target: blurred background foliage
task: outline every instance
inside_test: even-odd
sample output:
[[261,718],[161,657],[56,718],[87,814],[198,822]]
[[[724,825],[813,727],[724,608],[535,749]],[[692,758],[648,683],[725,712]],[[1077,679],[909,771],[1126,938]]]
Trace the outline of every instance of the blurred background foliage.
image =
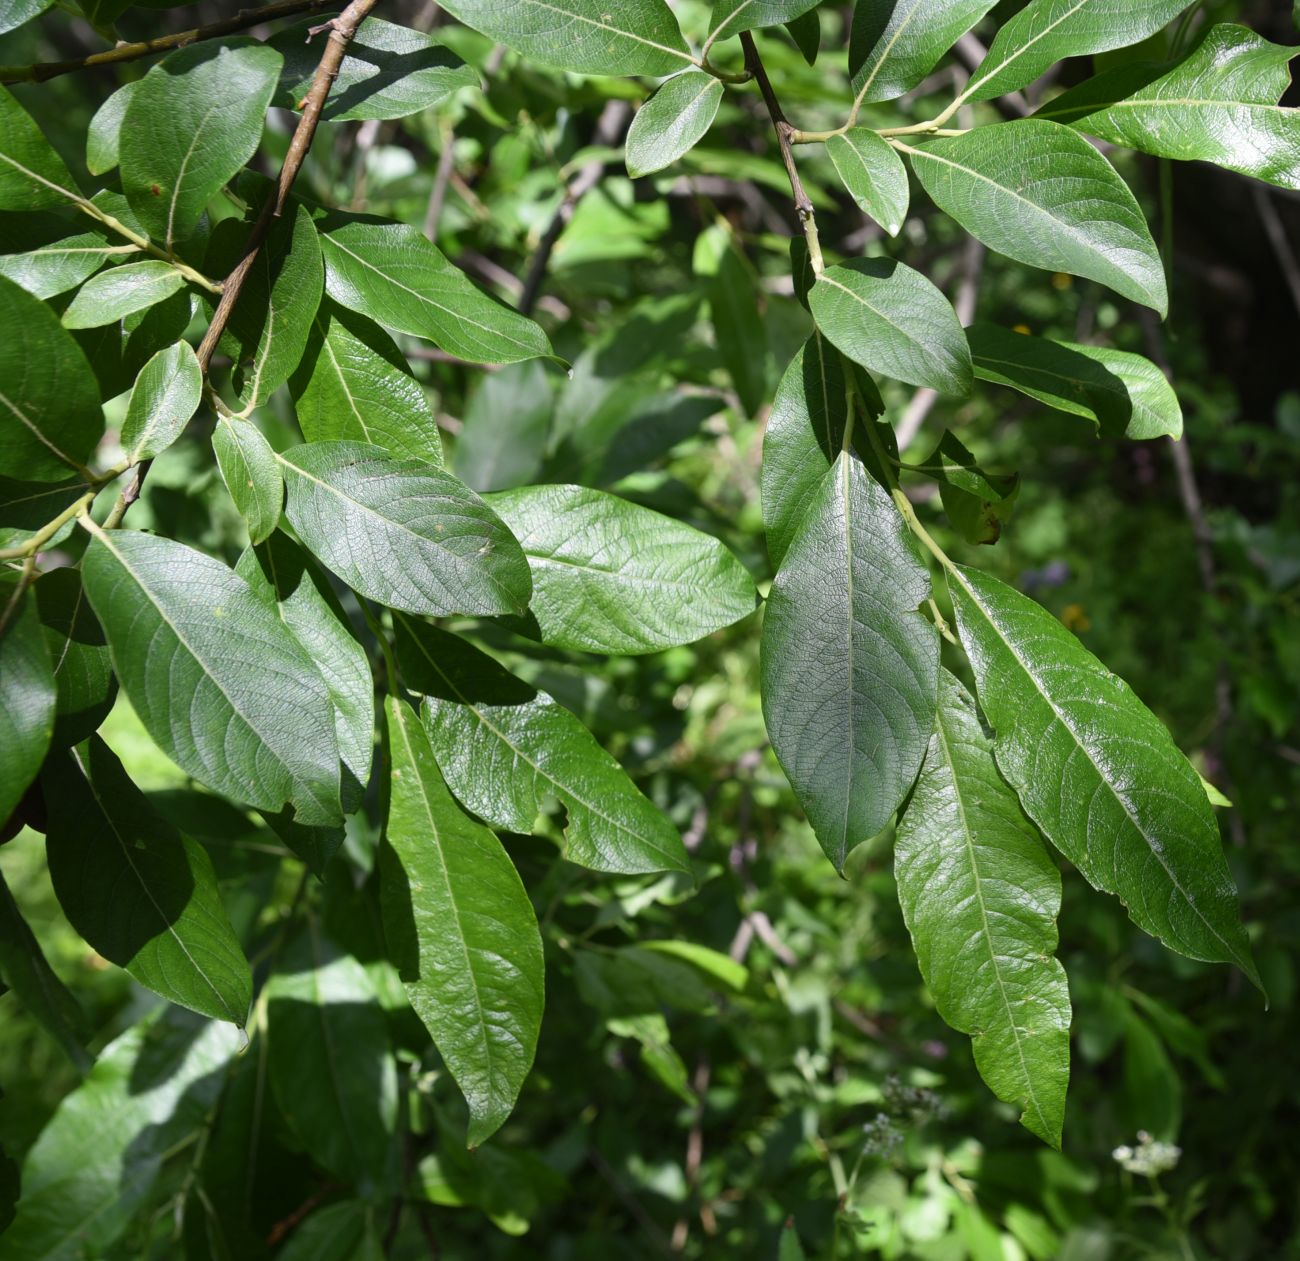
[[[888,833],[856,851],[842,882],[823,858],[765,742],[757,689],[757,617],[688,649],[612,662],[529,649],[496,627],[480,635],[585,720],[687,835],[699,880],[606,878],[559,862],[548,838],[507,837],[546,929],[548,1000],[537,1065],[506,1128],[477,1155],[463,1152],[458,1096],[401,1000],[385,1003],[401,1069],[410,1199],[368,1207],[314,1160],[269,1099],[255,1154],[247,1256],[517,1258],[862,1256],[985,1261],[1300,1257],[1296,967],[1300,930],[1295,805],[1300,788],[1300,378],[1297,374],[1300,197],[1200,165],[1175,169],[1120,154],[1173,267],[1173,317],[1159,328],[1100,287],[985,256],[921,200],[898,241],[885,240],[843,194],[820,147],[798,154],[828,253],[903,256],[990,321],[1141,352],[1170,364],[1188,425],[1181,468],[1171,445],[1098,439],[1087,424],[990,385],[931,409],[896,386],[885,398],[911,460],[923,460],[946,425],[989,467],[1023,477],[1013,520],[978,560],[1046,604],[1155,709],[1234,809],[1219,812],[1271,1009],[1235,973],[1176,957],[1134,930],[1117,904],[1067,876],[1061,947],[1075,1006],[1074,1069],[1063,1153],[1039,1145],[978,1081],[967,1040],[943,1026],[923,988],[894,894]],[[718,534],[768,581],[757,489],[763,422],[777,379],[809,329],[790,283],[788,189],[756,91],[730,90],[709,137],[669,171],[632,183],[619,154],[630,108],[652,85],[545,72],[458,26],[425,0],[390,0],[381,16],[433,31],[480,71],[486,87],[399,122],[324,125],[298,188],[303,196],[420,225],[484,287],[511,304],[535,297],[529,263],[555,239],[535,307],[572,372],[531,362],[486,374],[407,343],[440,417],[457,472],[479,490],[547,479],[605,486]],[[211,849],[233,918],[256,968],[307,920],[364,964],[381,999],[392,987],[361,892],[372,877],[376,811],[358,818],[324,882],[308,878],[274,835],[188,785],[119,700],[104,735],[160,806]],[[0,868],[53,964],[85,1005],[97,1050],[158,1001],[86,948],[62,917],[46,878],[42,838],[26,831],[0,850]],[[19,1159],[78,1076],[61,1051],[7,994],[0,998],[0,1144]],[[159,458],[134,525],[177,531],[233,563],[243,536],[199,431]],[[778,29],[759,40],[786,110],[805,128],[836,126],[846,107],[844,6],[824,4],[816,66]],[[209,1256],[196,1228],[177,1224],[198,1164],[222,1143],[219,1117],[169,1159],[152,1200],[113,1257]],[[145,72],[143,61],[17,90],[75,171],[90,116],[112,88]],[[80,56],[104,46],[87,22],[54,11],[0,41],[3,63]],[[1276,0],[1212,0],[1194,20],[1241,20],[1276,42],[1298,42],[1290,4]],[[900,102],[869,108],[875,126],[932,116],[966,72],[956,57]],[[116,33],[135,39],[224,16],[206,3],[123,13]],[[257,418],[277,448],[294,441],[292,407],[282,395]],[[273,110],[263,169],[273,173],[286,146],[291,116]],[[1067,64],[1028,91],[1031,101],[1087,75],[1087,65]],[[719,272],[746,278],[751,303],[717,302]],[[653,940],[708,946],[725,958],[629,948]],[[706,30],[706,7],[686,0],[675,7],[692,37]],[[938,524],[957,558],[975,552]]]

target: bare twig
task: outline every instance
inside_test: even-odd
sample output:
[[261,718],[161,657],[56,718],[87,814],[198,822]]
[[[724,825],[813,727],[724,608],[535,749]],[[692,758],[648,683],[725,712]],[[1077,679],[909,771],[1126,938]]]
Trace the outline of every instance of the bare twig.
[[[523,283],[518,309],[522,314],[531,315],[538,302],[541,286],[554,248],[582,198],[599,182],[604,170],[604,161],[597,157],[584,164],[568,185],[563,199],[541,239],[532,259]],[[625,101],[611,100],[606,103],[598,120],[592,140],[592,146],[603,148],[615,144],[631,112]]]
[[438,228],[450,179],[454,168],[454,160],[455,138],[454,133],[449,127],[442,130],[442,145],[423,224],[423,235],[436,244]]
[[41,82],[92,67],[126,62],[248,29],[266,22],[318,10],[328,6],[328,0],[282,0],[259,8],[241,10],[232,17],[203,26],[145,41],[119,44],[113,48],[82,58],[23,66],[0,66],[0,83]]

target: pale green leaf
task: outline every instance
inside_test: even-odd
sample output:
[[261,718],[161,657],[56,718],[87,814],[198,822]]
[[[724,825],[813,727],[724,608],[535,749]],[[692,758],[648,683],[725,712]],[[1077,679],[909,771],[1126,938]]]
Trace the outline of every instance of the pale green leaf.
[[1141,440],[1163,436],[1180,437],[1184,428],[1180,404],[1166,377],[1156,365],[1140,355],[1097,346],[1069,343],[1019,333],[978,321],[967,330],[977,379],[1004,384],[1062,411],[1094,421],[1102,432]]
[[536,360],[504,367],[499,371],[484,375],[466,403],[452,455],[453,470],[469,486],[480,493],[508,489],[537,480],[546,450],[553,410],[553,400],[544,367]]
[[823,849],[840,871],[851,849],[882,830],[900,805],[917,775],[933,725],[938,683],[939,641],[934,626],[917,609],[930,596],[929,576],[889,494],[851,453],[843,453],[812,495],[771,589],[763,626],[761,668],[762,707],[772,744]]
[[656,952],[688,964],[717,986],[737,994],[743,993],[749,983],[749,970],[743,964],[720,952],[693,942],[663,939],[640,941],[640,949]]
[[108,640],[116,673],[141,721],[159,747],[190,775],[216,792],[271,812],[292,803],[300,823],[331,825],[341,821],[338,750],[331,697],[311,659],[273,611],[241,578],[217,561],[176,542],[133,531],[120,530],[96,536],[83,558],[84,587]]
[[[322,121],[400,119],[437,105],[459,87],[479,87],[479,75],[431,35],[373,17],[363,21],[350,42],[321,115]],[[310,89],[321,54],[316,43],[307,39],[309,29],[319,24],[319,18],[312,17],[279,31],[268,43],[284,55],[284,64],[276,104],[298,110]]]
[[849,66],[858,99],[868,102],[893,100],[917,86],[959,38],[973,27],[993,6],[996,0],[858,0],[854,12],[849,51]]
[[1278,104],[1290,85],[1289,61],[1298,53],[1296,47],[1273,44],[1243,26],[1223,24],[1212,27],[1196,50],[1173,67],[1139,64],[1121,67],[1092,79],[1048,103],[1038,113],[1104,140],[1165,158],[1206,161],[1294,191],[1300,188],[1300,110]]
[[457,637],[400,615],[395,620],[399,669],[406,685],[425,696],[423,716],[435,755],[452,791],[467,808],[497,828],[529,833],[549,798],[560,802],[566,814],[563,854],[569,861],[596,870],[630,874],[690,870],[683,843],[670,821],[635,785],[574,714]]
[[35,122],[6,88],[0,86],[0,211],[20,211],[39,210],[66,205],[79,194],[71,174]]
[[223,907],[212,862],[201,845],[182,835],[155,812],[107,745],[94,735],[89,741],[50,761],[41,776],[49,814],[47,852],[50,874],[59,903],[74,928],[100,955],[123,968],[141,984],[174,1003],[243,1028],[253,996],[250,969]]
[[290,381],[299,425],[307,441],[349,440],[379,446],[400,457],[413,458],[441,468],[444,450],[438,428],[421,385],[413,378],[406,361],[390,336],[374,322],[327,301],[315,316],[300,363]]
[[692,148],[706,133],[714,120],[723,95],[723,84],[713,76],[693,69],[665,81],[637,112],[628,130],[625,146],[625,158],[629,175],[635,178],[667,167]]
[[925,276],[901,263],[885,259],[865,259],[828,268],[817,279],[809,295],[811,312],[824,336],[845,355],[867,369],[913,385],[928,386],[944,393],[962,395],[969,394],[972,381],[969,350],[963,329],[947,299]]
[[964,95],[975,102],[1001,96],[1031,83],[1058,61],[1128,46],[1148,38],[1188,7],[1192,0],[1034,0],[1002,25],[980,65],[973,74]]
[[105,428],[98,385],[83,352],[50,308],[7,278],[0,277],[0,473],[27,481],[55,481],[82,470]]
[[552,355],[550,343],[539,325],[484,295],[415,228],[409,225],[352,222],[328,229],[321,242],[326,266],[326,290],[335,301],[390,328],[431,341],[445,351],[471,362],[495,364]]
[[1137,925],[1180,952],[1196,959],[1233,962],[1259,984],[1248,941],[1238,918],[1235,892],[1223,855],[1213,811],[1197,775],[1158,718],[1042,607],[991,576],[965,567],[953,567],[949,583],[962,641],[974,669],[982,709],[994,729],[997,766],[1034,822],[1095,887],[1118,896]]
[[899,899],[923,974],[941,1016],[958,1031],[972,1034],[977,1067],[996,1096],[1022,1109],[1022,1123],[1043,1140],[1059,1148],[1069,1070],[1070,1003],[1065,971],[1055,957],[1061,878],[1039,835],[1000,776],[970,696],[952,674],[942,671],[936,724],[916,786],[896,833],[895,870]]
[[45,299],[63,293],[79,284],[111,260],[139,252],[139,247],[131,244],[111,244],[96,233],[88,232],[75,235],[22,253],[0,256],[0,275],[7,277],[20,285],[35,297]]
[[62,320],[65,327],[71,329],[91,328],[115,322],[135,312],[147,309],[185,287],[186,282],[183,276],[169,264],[160,260],[149,260],[112,267],[93,276],[83,284],[64,313]]
[[25,591],[10,608],[17,594],[16,579],[7,573],[0,582],[0,610],[8,610],[8,619],[0,633],[0,746],[5,750],[0,762],[0,824],[8,820],[41,767],[53,735],[57,709],[57,686],[33,595]]
[[352,442],[317,442],[295,447],[278,457],[288,486],[287,515],[306,547],[354,590],[389,607],[434,615],[523,613],[532,589],[527,560],[514,537],[492,508],[449,473],[416,460],[395,458],[381,448]]
[[659,77],[681,69],[692,60],[672,12],[663,0],[511,0],[454,0],[443,7],[459,20],[519,52],[532,61],[586,74]]
[[571,485],[527,487],[488,496],[488,501],[519,541],[532,572],[533,593],[530,607],[544,643],[576,650],[615,654],[641,654],[695,641],[752,613],[757,602],[753,580],[739,560],[718,540],[676,520],[604,492]]
[[279,1110],[313,1161],[366,1194],[381,1195],[395,1180],[397,1157],[395,1138],[398,1109],[397,1071],[384,1012],[367,971],[354,957],[338,953],[321,938],[317,924],[309,917],[306,931],[292,944],[266,984],[269,1076]]
[[284,481],[276,455],[259,429],[250,421],[222,415],[212,436],[212,444],[218,467],[229,492],[248,529],[250,540],[255,544],[267,538],[279,523],[285,499]]
[[125,457],[132,463],[151,459],[176,441],[196,411],[201,400],[203,385],[202,373],[193,349],[186,342],[179,342],[154,355],[142,369],[133,388],[121,432],[121,443]]
[[4,0],[0,5],[0,34],[15,29],[36,17],[50,7],[52,0]]
[[111,1255],[112,1245],[146,1204],[172,1146],[202,1130],[241,1038],[233,1027],[170,1010],[147,1018],[107,1045],[82,1085],[66,1096],[26,1156],[22,1172],[22,1196],[16,1217],[3,1239],[4,1261],[69,1261]]
[[386,707],[393,776],[384,847],[380,856],[380,895],[386,942],[413,1005],[470,1106],[469,1145],[476,1148],[508,1118],[533,1062],[544,1004],[544,968],[541,936],[527,892],[500,841],[485,827],[466,816],[448,792],[423,727],[409,704],[390,696]]
[[874,131],[860,126],[827,141],[827,150],[845,187],[861,210],[893,236],[899,232],[906,217],[909,203],[909,192],[907,172],[897,151]]
[[127,106],[139,85],[139,79],[121,86],[106,98],[93,115],[88,128],[86,142],[86,167],[92,175],[101,175],[116,167],[119,159],[120,134]]
[[123,189],[132,209],[152,237],[169,250],[192,235],[209,200],[250,160],[260,143],[265,117],[283,60],[275,50],[246,38],[214,43],[197,43],[169,54],[149,70],[130,97],[121,125],[119,159]]
[[710,23],[712,30],[709,39],[714,42],[757,28],[776,26],[793,21],[815,7],[821,0],[714,0]]
[[991,249],[1033,266],[1097,280],[1123,295],[1165,314],[1168,302],[1163,265],[1142,212],[1132,192],[1103,155],[1069,127],[1037,119],[1025,119],[982,128],[915,147],[905,146],[918,179],[937,205]]
[[56,715],[52,748],[64,748],[82,742],[98,729],[112,706],[117,690],[106,639],[86,599],[79,570],[65,566],[43,574],[33,589],[51,661],[57,692]]

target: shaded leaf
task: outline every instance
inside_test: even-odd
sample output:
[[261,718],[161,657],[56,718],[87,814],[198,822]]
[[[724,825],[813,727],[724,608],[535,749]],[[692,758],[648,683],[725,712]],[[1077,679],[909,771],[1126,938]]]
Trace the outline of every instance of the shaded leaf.
[[84,593],[79,570],[65,566],[43,575],[33,589],[52,665],[57,694],[53,747],[63,748],[80,743],[96,731],[111,709],[117,690],[106,639]]
[[180,435],[196,411],[202,398],[203,378],[195,353],[188,343],[179,342],[154,355],[142,369],[134,385],[121,431],[121,444],[127,461],[135,463],[152,458],[171,445]]
[[1000,537],[1003,525],[1011,517],[1019,488],[1019,476],[991,475],[979,467],[973,455],[951,431],[945,431],[936,449],[924,462],[926,474],[938,481],[942,504],[950,520],[965,540],[975,544],[995,544]]
[[532,481],[540,470],[550,428],[553,402],[543,366],[536,361],[527,361],[484,376],[468,400],[453,452],[453,469],[474,490],[481,493],[512,488]]
[[67,205],[71,197],[79,195],[73,177],[35,122],[6,88],[0,86],[0,211],[29,211]]
[[127,106],[139,84],[138,80],[123,85],[107,97],[92,116],[86,136],[86,167],[92,175],[101,175],[118,166],[120,134]]
[[17,580],[7,573],[0,580],[0,611],[9,613],[0,635],[0,747],[5,751],[0,760],[0,825],[9,819],[38,772],[50,745],[56,718],[57,690],[50,659],[34,598],[29,591],[18,595]]
[[918,85],[951,46],[992,8],[995,0],[859,0],[854,11],[849,50],[849,67],[858,99],[868,102],[894,100]]

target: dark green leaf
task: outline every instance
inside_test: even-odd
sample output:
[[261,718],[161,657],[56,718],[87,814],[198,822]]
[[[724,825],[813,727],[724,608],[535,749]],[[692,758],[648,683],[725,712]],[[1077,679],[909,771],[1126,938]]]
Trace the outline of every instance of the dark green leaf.
[[482,493],[513,488],[533,480],[540,470],[547,443],[553,408],[552,399],[544,368],[536,361],[527,361],[485,376],[469,399],[453,451],[453,469],[473,490]]
[[820,49],[821,37],[821,25],[817,10],[815,6],[791,21],[785,23],[787,31],[809,65],[815,65]]
[[398,661],[404,683],[425,696],[424,720],[438,764],[451,789],[466,807],[497,828],[528,833],[552,796],[566,809],[564,857],[590,869],[630,874],[690,870],[684,846],[672,823],[647,799],[574,714],[502,668],[496,661],[446,632],[401,616],[395,618]]
[[133,464],[152,458],[171,445],[180,435],[196,411],[202,398],[203,378],[195,353],[188,343],[179,342],[154,355],[144,366],[135,383],[122,426],[120,440],[126,459]]
[[243,580],[219,562],[178,543],[130,530],[98,535],[82,560],[84,586],[109,642],[116,673],[140,719],[158,745],[184,770],[214,791],[274,813],[287,803],[295,806],[299,823],[331,825],[340,822],[339,756],[331,697],[313,663],[273,610]]
[[989,474],[979,467],[973,455],[950,430],[945,432],[936,449],[924,462],[926,474],[938,481],[942,504],[951,522],[967,542],[992,545],[998,541],[1004,524],[1012,514],[1019,489],[1019,476]]
[[102,434],[104,423],[98,387],[84,354],[49,307],[6,278],[0,276],[0,422],[0,473],[25,480],[54,481],[82,469]]
[[907,215],[909,196],[907,172],[897,151],[875,132],[867,128],[857,127],[841,135],[833,136],[827,143],[827,150],[845,187],[861,210],[893,236],[899,232]]
[[935,627],[917,610],[930,594],[929,576],[890,496],[851,453],[843,453],[812,495],[771,589],[763,627],[761,673],[763,710],[772,745],[825,852],[840,871],[851,849],[882,830],[903,801],[919,769],[933,725],[938,683],[939,645]]
[[112,706],[117,690],[105,636],[86,599],[78,569],[64,567],[44,574],[35,585],[34,592],[57,687],[57,711],[53,746],[63,748],[82,742],[97,730]]
[[810,307],[821,331],[840,351],[865,368],[913,385],[929,386],[943,393],[968,395],[972,382],[969,350],[963,330],[952,307],[936,287],[920,273],[894,260],[868,259],[829,268],[818,277],[809,295]]
[[549,341],[539,325],[485,296],[416,229],[409,225],[354,222],[330,229],[321,239],[326,267],[326,289],[336,302],[398,331],[429,340],[447,352],[474,363],[508,363],[552,354]]
[[265,117],[278,77],[282,59],[275,50],[247,38],[218,43],[197,43],[169,54],[149,70],[130,97],[122,122],[119,149],[122,186],[131,207],[151,236],[169,250],[192,235],[209,200],[250,160],[260,143]]
[[284,481],[276,455],[259,429],[252,422],[223,414],[212,436],[212,445],[222,477],[236,506],[247,525],[251,541],[256,544],[267,538],[278,524],[284,504],[285,492]]
[[50,873],[59,902],[74,928],[97,952],[170,1001],[205,1015],[244,1027],[252,996],[250,969],[223,908],[211,859],[200,844],[182,835],[155,813],[108,746],[96,736],[48,763],[42,778],[49,815],[47,850]]
[[320,442],[294,447],[279,458],[288,484],[287,516],[305,545],[330,569],[361,594],[396,609],[436,615],[523,613],[532,590],[528,563],[512,534],[487,504],[450,474],[419,461],[397,459],[377,447],[351,442]]
[[1039,119],[1022,119],[906,148],[916,175],[936,204],[987,246],[1031,266],[1091,278],[1163,314],[1168,310],[1168,299],[1162,262],[1136,198],[1106,159],[1091,144],[1069,128]]
[[721,254],[716,272],[708,282],[709,303],[718,351],[746,414],[753,416],[763,404],[766,394],[767,345],[766,332],[759,307],[759,297],[754,273],[734,245],[729,243]]
[[1235,892],[1225,863],[1213,811],[1196,774],[1157,717],[1043,608],[993,577],[965,567],[953,567],[949,582],[962,640],[974,668],[981,705],[995,732],[997,766],[1034,822],[1095,887],[1119,896],[1137,925],[1191,958],[1235,963],[1258,984],[1249,944],[1238,918]]
[[74,180],[63,161],[56,153],[34,121],[6,88],[0,86],[0,211],[27,211],[67,205],[71,197],[78,196]]
[[16,579],[7,574],[0,578],[0,612],[8,615],[0,634],[0,747],[5,751],[0,760],[0,824],[8,820],[39,770],[50,745],[56,718],[57,688],[35,601],[28,591],[18,595]]
[[952,674],[942,671],[935,729],[913,794],[896,833],[895,869],[899,898],[926,982],[942,1017],[955,1028],[973,1036],[976,1064],[996,1095],[1022,1109],[1022,1123],[1043,1140],[1059,1148],[1069,1070],[1070,1003],[1065,971],[1054,957],[1062,879],[1042,841],[998,771],[971,698]]
[[723,84],[713,76],[693,69],[670,79],[659,87],[654,94],[636,113],[626,137],[625,155],[628,172],[633,178],[660,170],[670,165],[692,148],[706,133],[714,120],[723,95]]
[[463,813],[447,791],[423,727],[409,704],[391,696],[386,705],[393,763],[393,782],[381,867],[381,897],[386,941],[413,1007],[421,1017],[470,1107],[469,1146],[478,1147],[508,1118],[533,1062],[544,1002],[544,968],[541,936],[527,892],[498,838]]
[[616,654],[638,654],[695,641],[748,615],[755,609],[755,584],[743,565],[718,540],[677,521],[604,492],[575,486],[535,486],[494,494],[488,500],[521,544],[533,574],[532,610],[544,643],[576,650]]
[[277,1261],[383,1261],[384,1253],[382,1242],[385,1219],[384,1212],[372,1205],[359,1200],[346,1200],[327,1206],[313,1213],[295,1229],[277,1256]]
[[918,85],[954,43],[994,6],[995,0],[859,0],[854,12],[849,51],[849,66],[858,100],[869,102],[894,100]]
[[821,0],[715,0],[710,24],[713,28],[709,38],[712,43],[752,29],[775,26],[793,21],[814,7]]

